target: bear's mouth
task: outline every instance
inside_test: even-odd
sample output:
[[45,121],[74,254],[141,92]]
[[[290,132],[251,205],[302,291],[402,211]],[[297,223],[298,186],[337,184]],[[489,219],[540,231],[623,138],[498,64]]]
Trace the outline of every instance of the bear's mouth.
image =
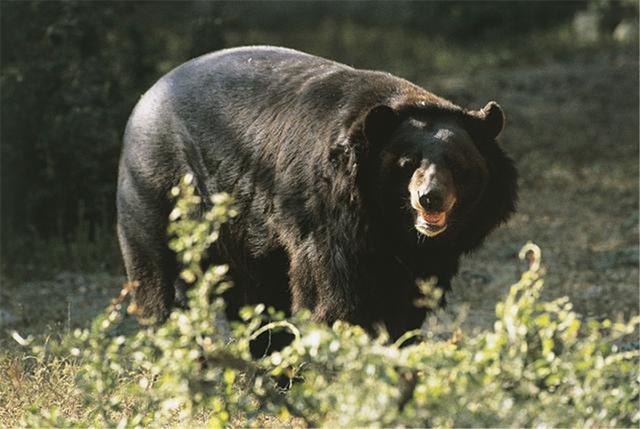
[[429,237],[434,237],[445,231],[447,227],[447,212],[443,211],[439,212],[430,212],[428,213],[421,210],[417,213],[415,228],[421,233]]

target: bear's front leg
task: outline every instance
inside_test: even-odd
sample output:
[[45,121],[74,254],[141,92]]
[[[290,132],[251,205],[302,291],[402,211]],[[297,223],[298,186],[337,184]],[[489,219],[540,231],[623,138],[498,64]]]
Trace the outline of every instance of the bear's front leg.
[[323,251],[313,244],[308,244],[290,256],[289,284],[292,301],[292,310],[296,311],[303,308],[311,310],[313,319],[330,325],[337,320],[342,320],[351,323],[361,323],[363,319],[359,296],[355,289],[358,283],[355,277],[353,267],[349,267],[345,255],[340,246],[332,246],[331,250]]

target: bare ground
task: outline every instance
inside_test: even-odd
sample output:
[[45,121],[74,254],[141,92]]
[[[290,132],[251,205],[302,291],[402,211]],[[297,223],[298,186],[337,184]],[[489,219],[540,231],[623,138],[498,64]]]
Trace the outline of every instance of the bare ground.
[[488,327],[494,319],[495,302],[504,295],[523,267],[515,258],[519,248],[530,240],[542,248],[543,262],[547,271],[544,298],[569,297],[577,311],[587,317],[614,318],[622,314],[627,317],[639,314],[638,145],[638,58],[636,53],[601,53],[569,63],[557,62],[532,69],[510,70],[475,76],[444,77],[436,81],[436,88],[479,107],[495,97],[507,113],[507,125],[500,141],[516,161],[520,174],[520,198],[518,212],[506,225],[491,236],[481,250],[463,260],[461,272],[454,284],[454,305],[469,305],[468,326]]

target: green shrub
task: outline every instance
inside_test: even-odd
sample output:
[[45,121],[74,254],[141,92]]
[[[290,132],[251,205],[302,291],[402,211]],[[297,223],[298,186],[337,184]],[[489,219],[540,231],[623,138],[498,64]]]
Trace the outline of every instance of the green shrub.
[[[32,346],[34,357],[41,364],[65,362],[80,366],[75,384],[84,400],[84,416],[66,416],[54,409],[33,409],[22,418],[21,426],[103,426],[116,427],[205,425],[212,426],[412,426],[472,427],[485,426],[621,426],[637,426],[640,419],[637,403],[640,390],[637,350],[621,351],[626,336],[637,334],[639,316],[628,322],[582,321],[566,298],[544,303],[539,300],[543,281],[538,248],[527,244],[522,253],[531,257],[531,266],[497,306],[494,329],[469,335],[441,322],[428,329],[411,332],[392,345],[383,332],[375,339],[358,327],[339,322],[330,327],[314,324],[306,311],[288,320],[263,305],[242,309],[243,323],[226,321],[220,293],[230,286],[224,265],[201,269],[199,263],[207,247],[216,240],[219,226],[235,214],[229,195],[215,195],[213,208],[200,219],[201,202],[188,177],[172,193],[180,198],[171,216],[172,247],[186,267],[181,276],[195,287],[189,292],[190,309],[174,311],[168,321],[160,327],[137,328],[125,310],[126,298],[137,285],[127,284],[118,298],[88,329],[76,331],[59,341]],[[295,338],[289,347],[258,360],[252,360],[248,342],[267,329],[291,331]],[[286,390],[280,389],[274,379],[283,375],[295,380]],[[412,336],[423,336],[421,343],[400,347]],[[35,340],[13,336],[25,345]]]

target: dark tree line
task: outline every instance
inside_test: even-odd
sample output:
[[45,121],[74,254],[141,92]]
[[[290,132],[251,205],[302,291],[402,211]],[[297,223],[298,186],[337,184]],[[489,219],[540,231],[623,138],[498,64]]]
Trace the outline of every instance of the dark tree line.
[[[93,222],[111,223],[114,217],[114,194],[121,138],[128,115],[136,101],[162,72],[189,57],[224,46],[217,25],[207,26],[207,18],[197,17],[193,5],[172,5],[159,3],[97,2],[45,2],[2,2],[2,225],[4,234],[31,229],[41,236],[70,233],[81,215]],[[185,31],[180,27],[180,20],[191,20]]]

